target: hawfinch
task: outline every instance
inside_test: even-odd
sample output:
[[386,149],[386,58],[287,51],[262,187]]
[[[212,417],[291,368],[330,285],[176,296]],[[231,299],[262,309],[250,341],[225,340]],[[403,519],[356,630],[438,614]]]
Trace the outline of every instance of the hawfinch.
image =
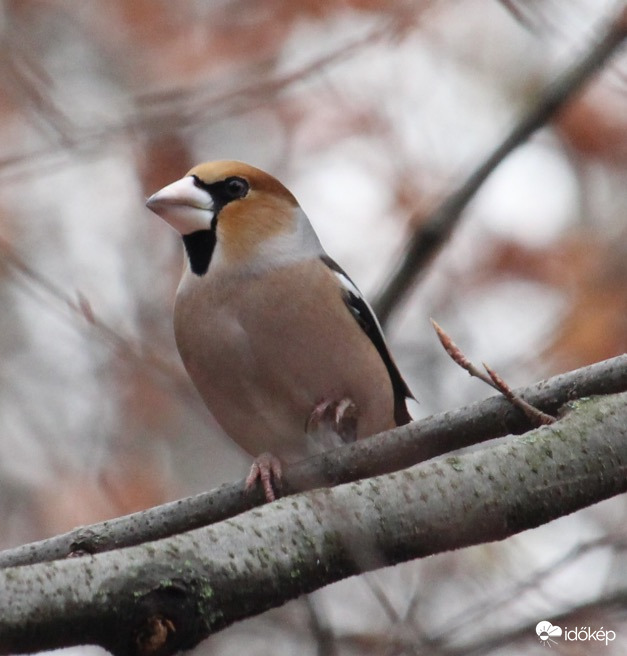
[[351,279],[324,251],[308,219],[291,192],[269,174],[239,161],[215,161],[194,166],[184,177],[153,194],[145,204],[181,234],[187,257],[184,272],[176,295],[174,321],[176,343],[187,371],[215,420],[235,442],[256,458],[246,484],[250,488],[260,477],[268,500],[274,500],[272,478],[281,479],[279,458],[292,461],[345,442],[369,436],[410,421],[405,399],[413,397],[389,353],[377,319]]

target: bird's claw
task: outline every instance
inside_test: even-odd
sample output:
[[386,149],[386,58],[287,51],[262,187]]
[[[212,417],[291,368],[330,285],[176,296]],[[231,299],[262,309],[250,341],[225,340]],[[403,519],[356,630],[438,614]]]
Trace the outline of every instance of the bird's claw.
[[253,488],[256,484],[257,480],[261,481],[262,486],[267,503],[276,500],[276,495],[273,483],[280,484],[282,475],[282,468],[281,461],[271,453],[265,452],[255,458],[245,482],[245,488],[247,491]]
[[359,413],[357,407],[350,398],[344,398],[338,401],[329,401],[325,400],[317,404],[308,419],[306,425],[306,432],[309,433],[319,432],[325,429],[330,430],[340,436],[344,442],[353,442],[356,438],[357,428],[357,424]]

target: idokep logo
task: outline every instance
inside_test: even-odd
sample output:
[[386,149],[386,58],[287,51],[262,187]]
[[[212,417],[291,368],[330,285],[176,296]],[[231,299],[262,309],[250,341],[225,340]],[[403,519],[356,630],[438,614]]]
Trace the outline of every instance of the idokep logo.
[[550,646],[557,643],[555,639],[562,636],[562,629],[558,626],[554,626],[548,621],[540,621],[536,626],[536,632],[542,644]]
[[553,644],[557,644],[557,639],[562,638],[566,642],[601,642],[607,645],[616,639],[616,633],[612,630],[607,630],[602,627],[595,629],[588,627],[562,628],[552,624],[548,621],[541,621],[536,626],[536,633],[544,646],[552,647]]

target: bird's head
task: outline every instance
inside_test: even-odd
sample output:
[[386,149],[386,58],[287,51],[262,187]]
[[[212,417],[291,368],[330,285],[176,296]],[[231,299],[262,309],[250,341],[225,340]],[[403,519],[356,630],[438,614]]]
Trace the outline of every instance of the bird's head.
[[247,164],[236,161],[213,161],[195,166],[182,178],[157,191],[146,202],[147,207],[166,221],[183,236],[193,272],[201,275],[206,272],[215,250],[220,252],[219,257],[232,264],[250,262],[268,250],[277,252],[300,247],[298,243],[289,243],[298,237],[303,220],[307,222],[295,198],[285,186],[268,173]]

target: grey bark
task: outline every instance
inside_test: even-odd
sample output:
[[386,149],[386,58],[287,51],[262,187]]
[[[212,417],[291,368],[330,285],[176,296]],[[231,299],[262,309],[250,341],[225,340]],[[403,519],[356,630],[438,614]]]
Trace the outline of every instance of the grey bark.
[[192,647],[207,636],[237,620],[251,616],[347,576],[447,550],[503,539],[627,490],[627,393],[575,401],[559,422],[458,456],[440,458],[402,471],[286,498],[215,525],[123,550],[0,571],[0,654],[21,653],[87,643],[100,645],[116,654],[161,655]]
[[[527,418],[500,395],[468,406],[430,417],[402,428],[361,441],[285,468],[284,494],[299,492],[325,485],[335,485],[401,469],[454,450],[511,433],[522,433],[530,428]],[[0,553],[0,567],[18,566],[63,558],[76,551],[95,553],[139,544],[198,528],[236,515],[266,502],[263,494],[244,494],[244,481],[237,481],[191,498],[183,499],[141,512],[85,527],[35,543],[20,546]],[[519,396],[543,411],[554,414],[568,401],[587,396],[627,391],[627,355],[623,355],[557,376],[516,391]]]

